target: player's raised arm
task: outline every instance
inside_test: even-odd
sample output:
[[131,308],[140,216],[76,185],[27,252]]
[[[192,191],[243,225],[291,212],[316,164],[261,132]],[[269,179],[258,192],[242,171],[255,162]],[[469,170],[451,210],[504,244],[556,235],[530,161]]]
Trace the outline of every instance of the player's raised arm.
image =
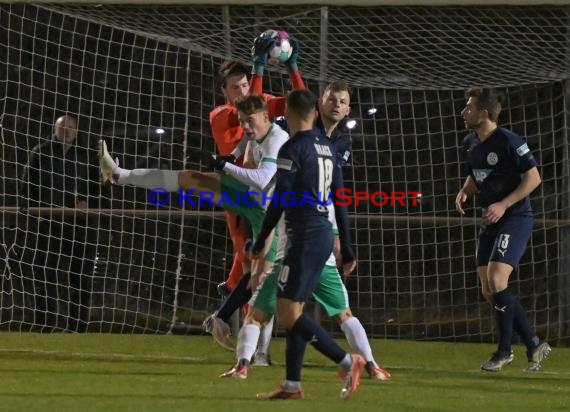
[[[288,71],[291,84],[293,89],[305,89],[306,87],[299,71],[297,63],[299,54],[299,41],[291,36],[289,39],[292,49],[292,53],[289,59],[284,63]],[[285,108],[285,97],[279,96],[269,96],[267,100],[269,108],[270,118],[274,119],[275,118],[283,115]]]
[[[265,66],[269,60],[271,51],[275,46],[276,41],[278,41],[277,32],[273,31],[266,31],[256,38],[252,49],[253,63],[252,75],[250,85],[250,93],[255,94],[263,94],[263,74]],[[283,32],[278,32],[287,38],[283,39],[289,42],[291,49],[291,54],[284,63],[287,69],[291,83],[293,89],[304,89],[306,87],[298,68],[298,61],[300,46],[299,41]],[[266,96],[269,108],[270,118],[273,118],[284,115],[285,101],[284,96]]]
[[265,66],[268,62],[270,48],[274,45],[275,41],[271,35],[266,31],[255,38],[252,50],[253,67],[252,68],[252,76],[250,82],[250,93],[255,94],[263,94],[263,74]]
[[294,37],[290,37],[289,40],[292,49],[292,53],[289,59],[285,63],[286,68],[287,68],[292,87],[294,89],[302,89],[306,88],[305,84],[298,68],[298,60],[300,48],[300,44],[298,40]]

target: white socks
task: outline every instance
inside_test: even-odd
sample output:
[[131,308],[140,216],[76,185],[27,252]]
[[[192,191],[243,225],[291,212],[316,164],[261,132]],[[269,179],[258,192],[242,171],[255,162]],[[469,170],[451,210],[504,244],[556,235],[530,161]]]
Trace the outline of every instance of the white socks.
[[238,337],[238,341],[236,351],[236,356],[238,361],[245,359],[249,362],[254,354],[257,347],[257,343],[259,339],[260,333],[260,329],[257,325],[253,324],[247,324],[243,325],[239,332]]
[[267,354],[269,349],[269,345],[271,340],[273,329],[274,319],[274,315],[269,321],[264,324],[261,330],[261,333],[257,347],[257,351],[260,353]]
[[363,356],[367,362],[372,362],[376,363],[373,357],[371,348],[365,331],[358,318],[351,316],[344,321],[340,326],[345,335],[348,342],[351,348]]
[[130,170],[117,167],[113,171],[113,175],[116,176],[116,184],[123,185],[130,185],[142,188],[151,189],[162,188],[169,192],[177,192],[179,188],[178,179],[178,175],[179,171],[170,170],[148,169],[138,169]]

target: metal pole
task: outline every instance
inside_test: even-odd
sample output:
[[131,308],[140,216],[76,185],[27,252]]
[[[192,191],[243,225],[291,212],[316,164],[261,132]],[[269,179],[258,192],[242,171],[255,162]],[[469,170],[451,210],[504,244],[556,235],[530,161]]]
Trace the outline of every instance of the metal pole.
[[[558,273],[559,309],[559,315],[560,329],[559,337],[563,344],[570,340],[570,227],[566,226],[561,226],[559,235],[560,241]],[[562,192],[560,196],[560,203],[562,208],[560,217],[562,220],[570,218],[570,134],[568,129],[570,121],[570,80],[566,80],[565,85],[565,94],[564,109],[565,113],[564,138],[564,142],[562,149]],[[570,49],[569,47],[567,57],[570,61]]]
[[328,75],[328,46],[327,42],[328,38],[328,25],[329,21],[328,8],[329,7],[325,6],[320,8],[320,54],[319,83],[319,94],[321,94],[326,86]]
[[[559,234],[560,242],[558,272],[559,314],[559,339],[563,344],[567,344],[570,340],[570,227],[566,226],[561,226]],[[570,151],[569,147],[570,141],[569,125],[570,123],[570,80],[566,79],[564,91],[564,142],[562,146],[562,192],[560,196],[560,204],[562,208],[559,218],[563,220],[570,218]],[[567,33],[566,66],[570,63],[570,33]],[[570,11],[566,8],[567,18],[567,22],[570,23]]]

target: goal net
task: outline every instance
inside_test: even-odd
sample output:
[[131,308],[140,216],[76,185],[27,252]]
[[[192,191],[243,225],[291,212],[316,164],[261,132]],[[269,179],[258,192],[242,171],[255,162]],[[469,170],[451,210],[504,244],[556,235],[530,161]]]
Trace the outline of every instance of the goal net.
[[[89,331],[158,332],[198,330],[202,321],[219,303],[215,285],[224,280],[233,260],[223,214],[212,208],[181,205],[175,194],[164,208],[150,205],[146,189],[98,186],[96,144],[101,136],[125,168],[204,169],[198,152],[215,150],[207,117],[212,107],[224,103],[215,74],[223,60],[233,58],[248,63],[252,37],[268,28],[284,28],[302,42],[300,68],[310,88],[317,92],[330,80],[344,79],[352,86],[353,160],[345,170],[346,186],[356,191],[422,191],[417,206],[412,203],[378,206],[366,200],[350,207],[359,262],[358,274],[346,280],[352,307],[373,337],[486,341],[493,339],[492,313],[481,297],[474,264],[478,209],[470,202],[467,217],[460,217],[454,210],[454,198],[465,176],[459,146],[466,132],[460,114],[465,101],[462,90],[471,85],[492,86],[504,90],[507,100],[499,122],[524,136],[538,159],[543,182],[531,197],[537,218],[531,243],[511,284],[541,336],[567,343],[570,335],[570,197],[568,129],[569,7],[390,7],[234,6],[0,5],[0,77],[2,197],[0,326],[9,330],[42,330],[53,318],[60,329],[74,329],[76,316],[83,316]],[[84,210],[57,200],[66,187],[53,186],[49,204],[29,205],[28,163],[34,146],[50,141],[55,120],[65,112],[79,118],[77,145],[83,148],[85,173],[78,168],[47,180],[53,183],[71,180],[88,192],[89,208]],[[269,68],[263,89],[281,95],[291,88],[282,67]],[[68,241],[73,235],[83,246],[79,270]],[[44,162],[34,171],[43,177],[56,173]],[[84,233],[74,234],[76,226],[85,227]]]

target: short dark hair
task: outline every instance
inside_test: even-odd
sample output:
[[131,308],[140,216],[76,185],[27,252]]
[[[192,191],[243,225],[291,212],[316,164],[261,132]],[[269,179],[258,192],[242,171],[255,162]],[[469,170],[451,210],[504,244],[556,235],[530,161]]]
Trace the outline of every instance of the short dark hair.
[[265,100],[261,95],[252,94],[250,95],[240,96],[235,102],[235,106],[237,110],[248,115],[256,113],[260,111],[264,111],[268,112],[268,106]]
[[503,98],[502,94],[492,88],[471,87],[466,90],[465,95],[467,98],[472,97],[477,99],[476,104],[478,110],[487,110],[490,121],[496,122],[501,111]]
[[324,88],[323,95],[327,92],[336,93],[346,91],[349,95],[350,98],[352,94],[352,92],[347,83],[343,80],[336,80],[331,82]]
[[288,93],[286,100],[286,104],[289,111],[290,111],[300,118],[307,119],[311,116],[309,115],[316,110],[316,106],[317,98],[310,90],[306,89],[295,89]]
[[249,80],[251,69],[245,64],[239,61],[233,60],[224,62],[220,67],[218,73],[218,80],[223,87],[225,87],[227,79],[232,76],[239,75],[246,76]]

